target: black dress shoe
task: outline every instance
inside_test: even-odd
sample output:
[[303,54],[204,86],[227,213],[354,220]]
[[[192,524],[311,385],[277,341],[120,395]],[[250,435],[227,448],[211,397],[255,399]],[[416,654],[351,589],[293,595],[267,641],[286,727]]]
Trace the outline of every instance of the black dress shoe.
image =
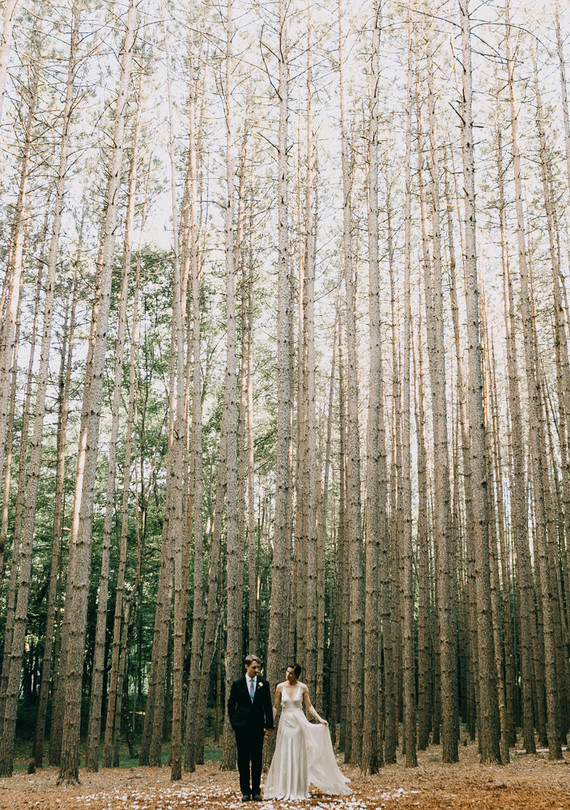
[[243,794],[242,797],[242,802],[250,801],[250,797],[251,798],[249,794]]
[[260,794],[257,794],[253,795],[253,801],[258,802],[259,802],[263,801],[262,797]]

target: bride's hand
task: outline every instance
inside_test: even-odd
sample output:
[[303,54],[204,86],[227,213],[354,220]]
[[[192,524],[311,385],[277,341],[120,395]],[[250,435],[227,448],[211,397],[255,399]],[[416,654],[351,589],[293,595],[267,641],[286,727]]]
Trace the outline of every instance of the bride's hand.
[[327,721],[321,718],[319,722],[325,726],[329,727],[327,726],[329,725]]

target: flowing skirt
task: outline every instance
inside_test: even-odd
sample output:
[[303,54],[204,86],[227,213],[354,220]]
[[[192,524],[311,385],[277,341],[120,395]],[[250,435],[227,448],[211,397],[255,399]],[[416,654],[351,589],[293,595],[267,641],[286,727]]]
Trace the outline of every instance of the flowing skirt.
[[322,724],[311,724],[300,709],[289,709],[282,712],[279,723],[275,750],[264,786],[264,799],[307,799],[309,782],[322,792],[331,795],[347,795],[352,792],[346,784],[348,780],[341,772],[336,762],[328,727]]

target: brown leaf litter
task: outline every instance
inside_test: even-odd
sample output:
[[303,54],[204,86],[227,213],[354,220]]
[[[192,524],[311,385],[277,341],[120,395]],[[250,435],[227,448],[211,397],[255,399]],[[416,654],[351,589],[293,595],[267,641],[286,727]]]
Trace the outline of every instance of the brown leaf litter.
[[[247,805],[252,810],[300,810],[307,807],[316,810],[403,810],[410,808],[425,810],[556,810],[570,810],[570,754],[566,749],[563,761],[550,761],[545,750],[531,756],[512,750],[510,764],[503,766],[478,764],[476,744],[460,748],[461,761],[455,764],[442,764],[440,747],[434,746],[418,755],[418,768],[405,768],[402,762],[382,768],[378,774],[365,777],[357,768],[342,766],[354,792],[348,797],[330,797],[313,790],[309,799],[301,802],[269,801]],[[57,786],[57,768],[43,768],[32,774],[17,770],[13,777],[0,779],[0,810],[237,810],[244,807],[240,799],[237,772],[221,772],[216,762],[199,766],[194,774],[184,774],[181,782],[171,783],[169,767],[158,768],[102,769],[97,773],[80,772],[80,785]]]

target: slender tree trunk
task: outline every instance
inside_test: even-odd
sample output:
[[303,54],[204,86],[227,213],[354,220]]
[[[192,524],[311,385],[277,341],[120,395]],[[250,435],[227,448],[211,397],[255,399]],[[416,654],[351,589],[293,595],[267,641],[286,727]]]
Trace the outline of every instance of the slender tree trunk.
[[[30,588],[35,520],[41,463],[41,454],[44,418],[45,414],[54,299],[55,295],[57,258],[64,197],[64,184],[68,151],[68,131],[73,92],[73,76],[75,57],[76,34],[72,33],[66,101],[64,112],[64,134],[61,141],[56,198],[47,266],[46,289],[43,305],[43,327],[36,393],[33,430],[30,446],[30,453],[25,492],[25,510],[20,543],[17,601],[15,607],[6,685],[2,742],[0,749],[0,774],[10,775],[12,771],[16,725],[17,706],[20,686],[22,659],[24,653]],[[25,460],[27,448],[22,444],[20,457]],[[23,490],[24,480],[20,484]]]
[[482,346],[484,351],[483,382],[483,392],[485,411],[486,453],[488,461],[489,503],[490,595],[491,599],[492,619],[499,720],[499,747],[502,764],[509,764],[509,743],[507,735],[506,694],[503,660],[503,646],[502,637],[504,630],[500,591],[498,556],[498,523],[500,519],[499,494],[500,479],[496,478],[493,462],[494,450],[492,445],[493,439],[494,402],[492,394],[491,368],[493,367],[493,348],[490,344],[486,308],[483,303],[482,310],[483,319],[481,324]]
[[[507,554],[505,532],[505,514],[503,470],[500,442],[499,410],[496,374],[496,360],[494,350],[488,364],[488,396],[490,397],[492,436],[493,447],[489,447],[488,455],[493,458],[493,474],[495,481],[496,522],[497,530],[497,549],[493,544],[491,559],[499,589],[502,584],[502,611],[502,622],[497,626],[504,626],[503,634],[498,634],[495,641],[497,664],[497,676],[499,684],[504,680],[504,707],[499,706],[501,721],[501,756],[504,763],[508,763],[510,758],[509,747],[516,745],[516,728],[514,714],[515,673],[511,608],[511,585]],[[502,639],[503,655],[499,655]],[[504,655],[504,676],[502,675],[503,663]],[[488,326],[485,331],[488,337]],[[489,344],[489,352],[492,348]]]
[[[227,332],[224,406],[225,410],[226,468],[226,630],[225,675],[226,694],[229,695],[232,680],[240,674],[242,655],[242,604],[243,582],[238,579],[241,570],[237,507],[238,500],[237,461],[237,423],[238,407],[236,365],[237,333],[236,328],[235,285],[235,243],[234,138],[232,86],[234,69],[233,46],[234,26],[232,0],[228,0],[226,15],[225,105],[226,113],[226,174],[225,231],[226,311]],[[224,723],[222,770],[235,769],[235,738],[230,723]]]
[[[168,112],[168,148],[169,154],[174,270],[172,303],[170,417],[171,427],[167,460],[167,480],[165,502],[166,531],[162,534],[172,556],[172,570],[165,593],[174,589],[174,616],[172,639],[172,662],[170,656],[167,627],[170,619],[170,600],[163,602],[162,631],[158,640],[160,663],[157,673],[151,752],[151,762],[161,765],[161,743],[169,707],[172,711],[170,762],[171,766],[171,781],[181,780],[182,712],[183,673],[187,602],[187,584],[183,578],[185,568],[184,505],[186,482],[186,411],[185,360],[186,267],[180,258],[174,134],[174,114],[170,60],[164,2],[161,0],[161,13],[165,51]],[[165,694],[165,674],[167,687],[172,684],[171,707]]]
[[316,442],[315,385],[315,255],[316,251],[315,182],[315,148],[313,128],[312,42],[311,0],[308,0],[307,15],[308,42],[307,47],[307,93],[306,138],[307,162],[305,183],[303,287],[302,335],[303,339],[300,376],[303,380],[303,402],[302,406],[304,438],[302,465],[303,513],[303,534],[306,544],[306,555],[305,640],[304,659],[306,680],[311,695],[315,695],[317,674],[317,586],[318,564],[317,505],[319,488]]
[[[19,317],[14,338],[14,351],[9,383],[10,395],[7,417],[7,423],[5,443],[3,493],[0,532],[0,579],[4,574],[4,561],[10,521],[10,503],[12,476],[12,463],[13,455],[16,396],[18,377],[17,359],[18,355],[20,324],[19,326]],[[3,713],[0,709],[0,718]]]
[[278,157],[278,257],[277,328],[277,429],[275,472],[276,491],[269,634],[267,657],[267,670],[270,681],[276,682],[286,663],[289,622],[290,558],[290,442],[291,432],[290,419],[291,399],[290,386],[291,368],[289,327],[291,302],[290,293],[290,267],[288,221],[288,169],[287,148],[288,126],[288,20],[285,0],[279,0],[279,83],[278,88],[279,106]]
[[[42,279],[43,274],[40,270],[37,278],[31,343],[29,349],[29,357],[26,376],[26,385],[22,410],[19,443],[19,453],[16,482],[16,500],[14,512],[12,539],[12,555],[6,603],[6,617],[4,631],[4,644],[0,685],[0,718],[4,718],[8,693],[8,683],[13,640],[14,625],[17,597],[19,586],[20,560],[26,493],[26,478],[28,465],[30,421],[32,406],[32,384],[41,295]],[[19,313],[17,323],[14,356],[15,362],[18,355],[19,337],[21,322]],[[12,389],[15,397],[17,388],[17,369],[15,365],[13,372]],[[14,406],[11,406],[11,421],[8,432],[12,443]]]
[[[564,523],[562,528],[568,545],[570,538],[570,369],[566,318],[563,301],[563,280],[560,263],[560,250],[558,214],[553,185],[552,157],[547,140],[542,95],[539,83],[536,47],[533,43],[534,81],[536,108],[536,120],[540,149],[540,158],[539,162],[547,224],[550,259],[553,279],[554,323],[554,333],[559,422],[558,427],[562,472],[562,491]],[[567,551],[562,567],[566,569],[566,576],[570,575],[570,558]],[[570,624],[570,606],[566,600],[566,621]],[[559,20],[557,26],[559,35]]]
[[[204,572],[204,540],[202,524],[203,473],[202,450],[202,385],[201,362],[201,311],[200,306],[201,284],[201,271],[198,251],[199,243],[197,200],[198,196],[198,148],[195,130],[196,110],[196,89],[191,80],[190,88],[188,129],[189,138],[188,168],[190,189],[189,234],[190,244],[188,248],[191,274],[192,339],[191,347],[192,363],[192,415],[190,445],[191,450],[190,465],[192,500],[191,504],[192,534],[194,549],[192,626],[186,719],[184,767],[187,772],[195,770],[196,753],[194,724],[197,711],[205,615],[203,576]],[[194,65],[193,41],[190,50],[190,64]]]
[[386,458],[384,429],[382,355],[378,235],[379,202],[378,195],[379,73],[379,57],[381,26],[381,5],[375,2],[370,65],[370,115],[368,127],[368,152],[367,163],[369,289],[368,304],[370,341],[370,356],[367,440],[366,493],[365,589],[363,729],[360,765],[365,774],[377,773],[383,755],[378,750],[379,700],[379,618],[378,579],[379,551],[381,543],[386,543]]
[[13,37],[13,29],[17,10],[20,0],[6,0],[2,32],[0,43],[0,124],[2,123],[3,105],[6,83],[9,60]]
[[124,351],[131,258],[131,233],[133,225],[137,176],[137,146],[140,115],[137,114],[132,150],[122,267],[122,271],[114,365],[113,388],[111,408],[111,425],[103,534],[101,568],[98,593],[95,639],[85,766],[88,771],[97,772],[99,765],[99,757],[104,674],[105,666],[108,594],[115,499],[117,464],[117,447],[119,435],[119,410],[121,401]]
[[[121,655],[126,656],[126,649],[121,653],[122,648],[126,648],[127,619],[123,606],[125,590],[125,572],[127,561],[128,519],[128,508],[130,492],[131,466],[133,451],[133,434],[136,385],[135,372],[135,361],[136,357],[138,305],[140,278],[141,248],[139,244],[134,285],[134,295],[131,332],[130,336],[129,385],[127,412],[125,428],[125,440],[120,523],[119,555],[115,596],[112,648],[105,728],[103,759],[103,767],[111,767],[112,763],[113,739],[117,712],[116,707],[121,694],[120,677]],[[140,552],[137,557],[139,570],[142,562]],[[135,585],[131,595],[138,593]]]
[[89,574],[91,563],[93,504],[106,343],[106,335],[110,306],[114,233],[117,215],[118,191],[121,182],[126,108],[136,30],[137,14],[135,0],[130,0],[124,41],[121,50],[121,74],[116,110],[112,151],[98,264],[97,287],[92,316],[91,336],[85,375],[73,520],[70,538],[70,554],[62,644],[62,652],[65,669],[61,671],[65,684],[65,705],[59,782],[76,783],[78,779],[83,648],[85,639]]
[[415,405],[416,421],[418,508],[417,539],[418,579],[418,660],[417,664],[418,678],[417,694],[418,706],[418,720],[417,743],[419,750],[424,750],[428,747],[431,715],[430,604],[430,566],[428,504],[428,484],[423,372],[420,345],[414,353]]
[[428,59],[429,165],[432,183],[431,207],[433,263],[431,258],[426,230],[425,194],[421,174],[419,179],[420,187],[420,201],[422,209],[423,251],[426,297],[426,322],[432,409],[434,468],[434,539],[436,558],[439,629],[441,695],[442,711],[442,758],[444,762],[454,762],[458,760],[457,739],[457,689],[456,650],[451,577],[450,491],[448,451],[445,361],[443,334],[442,272],[438,153],[435,138],[435,99],[432,86],[431,59]]
[[[43,750],[49,693],[54,667],[53,646],[57,612],[57,593],[60,574],[62,535],[64,512],[65,456],[73,350],[82,244],[83,218],[80,229],[69,313],[69,323],[64,324],[58,391],[57,459],[56,484],[54,498],[53,539],[47,600],[47,610],[44,648],[34,750],[34,762],[36,767],[43,767]],[[53,711],[50,738],[50,748],[52,736],[56,736],[55,710]]]
[[[364,652],[363,558],[361,522],[360,447],[358,407],[358,384],[355,285],[355,272],[352,242],[352,185],[345,100],[344,55],[344,39],[342,6],[339,0],[339,68],[343,214],[343,239],[342,256],[345,294],[346,321],[347,387],[347,466],[348,536],[350,579],[350,659],[361,660]],[[350,667],[347,698],[350,703],[350,737],[347,752],[348,761],[359,762],[362,742],[363,708],[361,699],[362,689],[362,671],[360,667]]]
[[14,212],[8,251],[7,269],[4,285],[5,304],[0,310],[2,317],[0,324],[0,480],[4,480],[4,473],[6,437],[9,431],[10,409],[9,395],[11,391],[10,378],[12,366],[17,367],[16,350],[23,278],[25,232],[28,224],[27,198],[29,190],[31,167],[31,156],[34,137],[33,127],[36,113],[38,80],[41,67],[38,60],[32,71],[24,128],[24,141],[21,154],[19,187]]
[[347,699],[349,685],[350,599],[350,583],[347,502],[347,417],[346,364],[344,342],[344,326],[341,310],[340,292],[339,295],[338,307],[339,315],[338,345],[339,385],[339,505],[338,513],[337,568],[338,574],[336,590],[338,597],[336,608],[340,638],[338,644],[340,667],[338,682],[337,704],[339,708],[340,731],[339,740],[340,747],[345,753],[345,758],[349,756],[350,746],[350,703]]
[[522,727],[525,750],[529,753],[535,753],[532,691],[533,683],[533,647],[536,643],[536,627],[532,583],[528,573],[530,556],[528,533],[527,479],[524,462],[525,458],[522,414],[516,340],[516,319],[513,286],[511,277],[504,186],[504,173],[501,131],[499,128],[497,142],[497,173],[499,196],[499,210],[504,292],[503,296],[507,350],[507,400],[510,419],[510,449],[512,473],[512,496],[513,504],[511,524],[515,554],[519,607],[520,666],[522,699]]
[[550,588],[544,494],[544,461],[542,457],[539,412],[539,395],[532,321],[532,312],[522,193],[521,163],[514,82],[514,65],[511,40],[510,13],[510,2],[505,0],[505,20],[508,82],[513,148],[513,167],[515,183],[515,195],[519,267],[521,286],[521,306],[524,340],[526,373],[528,386],[529,436],[531,453],[536,535],[535,540],[542,600],[545,671],[549,757],[554,760],[562,757],[559,721],[559,705],[554,628],[553,603]]
[[402,641],[402,660],[404,740],[406,767],[417,767],[416,739],[417,735],[415,655],[414,644],[414,600],[412,522],[412,480],[410,376],[411,332],[411,172],[413,89],[411,7],[409,3],[408,8],[408,70],[407,87],[408,109],[406,125],[406,192],[404,216],[405,221],[403,326],[402,357],[401,423],[400,430],[402,444],[401,459],[401,488],[399,500],[402,516],[401,521],[402,595],[403,604]]
[[472,530],[475,520],[473,505],[473,480],[471,458],[467,380],[465,374],[464,349],[462,345],[459,318],[459,306],[457,286],[457,267],[455,251],[454,230],[452,213],[453,209],[448,172],[445,173],[445,191],[447,202],[447,237],[449,261],[450,295],[456,359],[457,385],[461,451],[465,527],[464,556],[461,568],[464,572],[466,587],[463,612],[465,633],[464,650],[466,720],[469,722],[473,740],[475,735],[475,708],[477,689],[474,683],[477,671],[477,618],[471,606],[476,603],[476,583],[474,534]]
[[248,605],[248,649],[257,653],[259,646],[259,617],[257,559],[257,545],[255,511],[254,420],[254,391],[253,372],[254,368],[253,347],[254,291],[254,257],[253,253],[254,233],[254,196],[252,187],[249,217],[249,238],[247,267],[248,273],[243,282],[247,292],[245,336],[246,395],[247,479],[247,522],[248,584],[249,588]]
[[478,712],[481,762],[500,761],[496,673],[492,628],[492,615],[490,591],[489,530],[485,425],[483,404],[482,359],[480,330],[479,293],[477,261],[473,123],[470,24],[468,0],[460,0],[463,54],[462,148],[465,197],[465,284],[469,373],[469,421],[471,445],[471,466],[474,522],[473,527],[475,547],[478,644],[479,690]]

